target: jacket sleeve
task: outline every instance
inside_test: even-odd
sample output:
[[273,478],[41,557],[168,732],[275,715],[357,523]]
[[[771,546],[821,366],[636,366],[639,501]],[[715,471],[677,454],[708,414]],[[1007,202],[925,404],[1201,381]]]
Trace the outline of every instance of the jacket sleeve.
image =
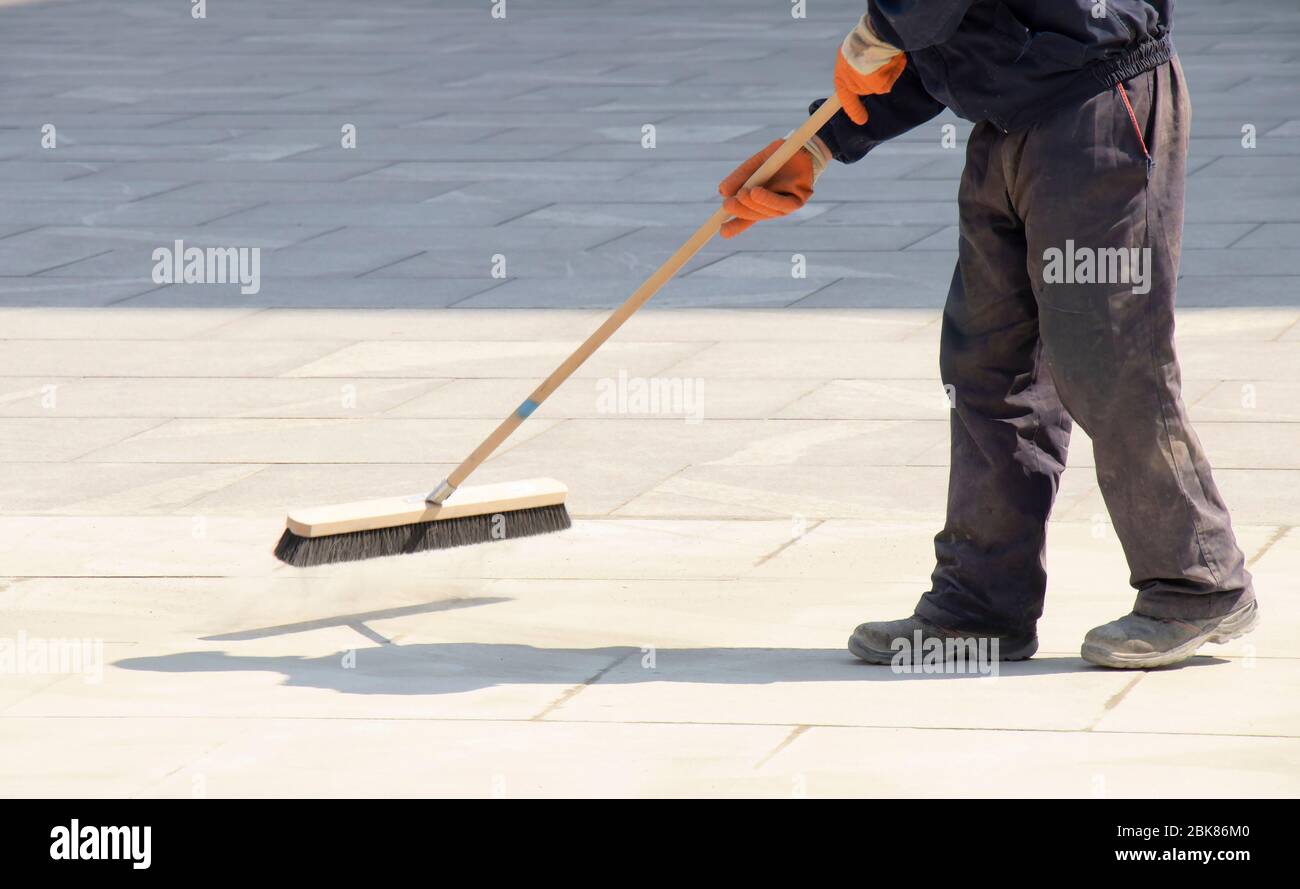
[[[817,134],[826,145],[835,159],[844,163],[852,163],[860,159],[877,145],[912,129],[936,117],[946,107],[926,91],[914,66],[909,63],[889,93],[863,97],[868,113],[868,122],[861,126],[853,123],[841,109]],[[815,111],[825,100],[813,102],[809,112]]]
[[868,15],[872,27],[880,37],[897,47],[906,51],[917,50],[945,42],[952,36],[975,0],[868,0]]

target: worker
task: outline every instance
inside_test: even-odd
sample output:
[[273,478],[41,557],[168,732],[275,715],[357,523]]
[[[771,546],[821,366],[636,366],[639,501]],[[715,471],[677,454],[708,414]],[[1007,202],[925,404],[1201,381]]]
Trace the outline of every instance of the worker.
[[1186,661],[1206,642],[1224,642],[1252,630],[1258,620],[1253,585],[1205,452],[1188,419],[1174,345],[1174,303],[1180,248],[1191,103],[1171,37],[1173,0],[869,0],[866,13],[842,42],[834,70],[834,91],[843,108],[765,186],[743,189],[743,182],[781,144],[775,141],[720,184],[729,219],[721,233],[733,238],[757,221],[784,216],[804,206],[829,162],[856,163],[877,145],[931,120],[945,108],[973,123],[959,189],[959,254],[942,318],[940,373],[952,404],[946,523],[935,539],[936,568],[911,618],[861,624],[850,637],[849,651],[869,663],[891,663],[901,640],[974,638],[996,642],[999,660],[1025,659],[1035,652],[1046,587],[1046,526],[1065,463],[1073,420],[1092,439],[1098,484],[1138,593],[1131,613],[1087,632],[1080,654],[1094,664],[1119,668],[1152,668]]

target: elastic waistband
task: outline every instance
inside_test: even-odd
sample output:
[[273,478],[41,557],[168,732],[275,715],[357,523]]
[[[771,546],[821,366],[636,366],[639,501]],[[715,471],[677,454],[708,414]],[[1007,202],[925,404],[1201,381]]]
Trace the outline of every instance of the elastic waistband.
[[1100,60],[1089,65],[1088,70],[1104,88],[1111,88],[1120,83],[1167,63],[1175,54],[1171,33],[1167,31],[1159,37],[1149,40],[1112,59]]

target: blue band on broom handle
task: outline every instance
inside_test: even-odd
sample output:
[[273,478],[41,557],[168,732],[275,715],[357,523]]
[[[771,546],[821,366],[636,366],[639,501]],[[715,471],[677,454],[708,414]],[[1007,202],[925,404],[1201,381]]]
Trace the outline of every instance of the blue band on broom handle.
[[539,404],[530,398],[524,400],[515,411],[516,415],[521,419],[526,419],[538,408]]

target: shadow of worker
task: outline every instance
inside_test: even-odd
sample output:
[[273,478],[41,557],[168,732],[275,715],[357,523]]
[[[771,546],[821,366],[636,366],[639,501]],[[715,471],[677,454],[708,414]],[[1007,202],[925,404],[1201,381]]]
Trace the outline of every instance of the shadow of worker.
[[[330,689],[350,694],[430,695],[455,694],[502,685],[553,685],[667,683],[750,685],[792,683],[930,681],[987,677],[971,668],[964,672],[897,672],[889,667],[865,665],[841,649],[722,647],[645,649],[628,646],[588,648],[545,648],[522,644],[449,642],[445,643],[391,644],[316,657],[240,655],[197,651],[122,659],[115,666],[131,670],[166,672],[249,672],[280,673],[288,686]],[[1005,678],[1080,672],[1092,669],[1077,657],[1047,657],[1027,661],[998,663],[996,675]]]

